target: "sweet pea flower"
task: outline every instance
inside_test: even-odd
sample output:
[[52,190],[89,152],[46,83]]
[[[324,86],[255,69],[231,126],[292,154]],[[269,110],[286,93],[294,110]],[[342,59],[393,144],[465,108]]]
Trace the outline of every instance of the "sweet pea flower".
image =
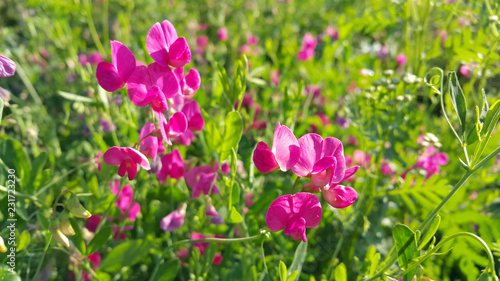
[[227,30],[225,27],[222,27],[218,29],[217,35],[219,39],[219,40],[223,41],[227,41],[228,37]]
[[183,97],[183,102],[187,99],[192,99],[194,95],[201,85],[201,78],[199,72],[193,68],[189,70],[188,74],[184,76],[184,67],[175,68],[174,72],[179,82],[180,88],[180,95],[177,95],[176,98]]
[[[99,225],[102,219],[102,217],[98,215],[92,215],[91,217],[87,219],[85,226],[88,230],[92,232],[96,232]],[[134,227],[130,226],[126,226],[122,228],[115,224],[112,224],[112,227],[113,239],[120,240],[124,240],[126,237],[125,233],[121,231],[123,230],[130,230]],[[113,219],[108,217],[108,221],[109,220]]]
[[296,241],[301,240],[306,242],[306,237],[305,228],[313,228],[318,226],[322,217],[322,208],[319,200],[314,194],[300,192],[292,195],[290,194],[278,197],[270,206],[266,215],[266,223],[271,232],[276,232],[285,229],[284,234],[289,235]]
[[324,33],[324,35],[328,36],[329,37],[333,40],[338,40],[339,35],[339,31],[335,28],[331,26],[328,26]]
[[166,182],[167,176],[174,179],[179,179],[185,176],[185,172],[183,160],[179,150],[176,148],[170,153],[168,153],[162,156],[161,159],[162,167],[157,173],[158,178],[160,182]]
[[186,177],[186,182],[188,186],[193,189],[192,197],[197,198],[202,194],[208,195],[210,192],[219,194],[220,192],[218,188],[215,184],[215,181],[217,177],[217,170],[210,166],[199,166],[193,168],[187,172]]
[[252,45],[256,45],[258,43],[258,39],[255,35],[254,37],[251,33],[249,33],[246,38],[247,40],[247,44]]
[[199,105],[195,100],[194,100],[187,103],[183,106],[181,111],[185,116],[187,120],[187,128],[192,131],[199,131],[203,130],[204,124],[204,119],[203,119]]
[[183,37],[178,37],[174,26],[168,20],[164,20],[161,24],[157,22],[151,28],[148,33],[146,43],[147,50],[154,61],[164,67],[171,66],[175,68],[181,67],[190,63],[191,57],[191,52],[185,38]]
[[113,181],[115,182],[110,182],[110,188],[112,193],[117,196],[117,200],[115,204],[121,211],[123,215],[128,214],[128,219],[133,222],[134,222],[141,209],[139,204],[137,202],[133,202],[133,188],[129,185],[125,185],[120,192],[120,184],[118,180]]
[[270,150],[267,144],[262,141],[258,143],[253,155],[253,161],[258,170],[262,173],[268,173],[280,169],[283,171],[287,171],[299,162],[301,150],[299,146],[299,142],[288,127],[281,125],[280,125],[279,121],[275,129],[272,150]]
[[162,219],[160,223],[160,227],[165,231],[167,231],[171,232],[178,229],[179,228],[184,224],[184,219],[186,212],[187,205],[186,203],[182,203],[179,207],[179,208],[169,214]]
[[140,142],[140,152],[146,156],[151,158],[155,162],[158,155],[165,152],[165,147],[164,147],[161,139],[155,136],[151,135],[155,129],[155,125],[151,122],[147,122],[141,130],[139,138]]
[[396,58],[396,62],[398,66],[405,66],[407,62],[407,58],[406,58],[405,54],[401,53],[399,54],[398,54]]
[[108,92],[113,92],[119,90],[126,84],[136,67],[136,61],[135,57],[128,47],[127,47],[118,41],[111,41],[112,63],[106,62],[100,62],[97,67],[96,72],[96,77],[100,86]]
[[0,55],[0,78],[4,78],[12,76],[15,74],[16,66],[15,62],[8,58],[2,55]]
[[468,64],[465,64],[461,66],[459,71],[460,71],[461,74],[470,79],[471,78],[474,71],[472,65]]
[[118,173],[123,178],[127,172],[128,174],[128,179],[131,180],[135,179],[137,172],[137,165],[139,165],[146,170],[150,170],[151,168],[146,156],[133,148],[125,147],[117,147],[115,146],[110,148],[104,153],[103,158],[104,162],[109,165],[114,166],[119,166]]
[[[100,252],[94,252],[86,257],[90,262],[91,266],[93,269],[94,270],[100,265],[101,259],[101,255],[98,253]],[[94,276],[86,270],[82,270],[82,280],[87,281],[93,280]]]
[[438,149],[431,145],[427,147],[423,154],[417,161],[415,167],[425,170],[427,172],[426,179],[430,178],[431,176],[440,172],[440,166],[448,164],[449,160],[448,156],[445,152],[440,152]]
[[343,149],[343,146],[340,140],[332,137],[328,137],[323,140],[322,137],[316,134],[310,133],[301,137],[298,141],[300,145],[300,156],[298,162],[292,167],[292,171],[299,177],[311,177],[311,180],[314,186],[323,187],[328,183],[335,184],[340,183],[344,177],[346,167]]
[[212,223],[216,225],[219,225],[224,223],[224,219],[220,216],[214,206],[212,205],[211,200],[209,200],[205,212],[206,215],[212,217],[210,221]]
[[353,188],[340,185],[330,187],[330,186],[325,187],[322,193],[325,200],[328,204],[335,208],[344,208],[349,206],[353,204],[357,200],[358,194]]
[[196,42],[198,46],[204,49],[207,46],[208,42],[208,37],[205,35],[201,35],[203,36],[200,36],[196,38]]

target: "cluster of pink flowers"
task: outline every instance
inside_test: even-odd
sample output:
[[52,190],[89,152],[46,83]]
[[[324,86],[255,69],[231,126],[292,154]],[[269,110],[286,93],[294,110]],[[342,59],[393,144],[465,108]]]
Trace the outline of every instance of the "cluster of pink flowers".
[[[304,191],[311,192],[321,192],[327,203],[336,208],[344,208],[353,204],[357,198],[357,193],[353,188],[340,185],[340,183],[348,179],[356,173],[359,168],[357,165],[346,170],[346,164],[342,142],[334,137],[323,138],[316,134],[307,134],[297,139],[289,128],[278,123],[275,129],[273,144],[271,150],[265,142],[258,143],[253,155],[253,161],[259,171],[263,173],[268,173],[279,169],[284,172],[290,170],[299,177],[310,178],[311,182],[304,186]],[[291,235],[293,239],[306,241],[305,228],[315,228],[321,220],[322,209],[318,198],[314,194],[303,192],[292,194],[284,195],[276,199],[267,211],[266,222],[271,231],[278,231],[285,229],[285,235]]]
[[298,54],[297,56],[299,60],[307,61],[313,58],[315,54],[315,50],[317,42],[317,39],[313,37],[311,33],[306,33],[303,38],[301,49]]

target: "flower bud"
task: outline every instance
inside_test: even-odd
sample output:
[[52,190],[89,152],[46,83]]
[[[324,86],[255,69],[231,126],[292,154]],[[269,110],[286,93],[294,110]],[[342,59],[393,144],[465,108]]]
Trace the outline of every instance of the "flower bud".
[[77,217],[82,218],[89,218],[92,214],[84,208],[80,203],[76,194],[71,194],[71,196],[68,201],[67,200],[66,206],[70,213]]
[[75,232],[69,220],[69,213],[65,210],[60,214],[59,219],[60,223],[59,224],[59,228],[63,234],[67,236],[71,236],[75,235]]
[[63,234],[59,228],[59,221],[57,218],[53,218],[52,220],[51,218],[50,226],[49,228],[52,235],[55,240],[63,245],[63,246],[68,247],[70,246],[69,239]]
[[0,253],[4,253],[7,252],[7,249],[4,243],[4,241],[2,237],[0,237]]

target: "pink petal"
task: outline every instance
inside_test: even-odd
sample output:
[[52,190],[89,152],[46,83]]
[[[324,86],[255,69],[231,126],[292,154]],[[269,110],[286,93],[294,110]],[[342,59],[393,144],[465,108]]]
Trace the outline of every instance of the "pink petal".
[[185,114],[182,112],[175,112],[171,117],[171,118],[168,123],[169,125],[169,134],[175,136],[179,135],[183,133],[187,130],[188,123]]
[[152,26],[147,35],[146,44],[148,52],[154,61],[164,66],[167,66],[168,60],[168,49],[166,39],[162,27],[160,23],[157,23]]
[[186,182],[188,186],[188,187],[193,188],[195,187],[198,181],[198,177],[203,173],[214,173],[215,171],[212,167],[208,166],[204,165],[206,166],[201,166],[195,167],[188,171],[186,175]]
[[190,63],[191,58],[191,54],[188,43],[184,37],[179,37],[170,47],[168,57],[168,64],[175,68],[180,67],[181,67]]
[[162,156],[161,159],[162,167],[157,173],[158,179],[159,177],[160,182],[165,182],[168,175],[169,176],[174,179],[178,179],[185,176],[185,171],[183,163],[182,157],[179,150],[176,148],[171,152],[173,153],[168,153]]
[[180,92],[180,88],[179,83],[174,73],[169,66],[163,66],[157,63],[154,63],[148,66],[148,70],[150,73],[152,81],[152,85],[157,85],[161,90],[166,98],[172,98]]
[[186,85],[194,91],[195,91],[199,89],[201,84],[201,80],[199,72],[196,69],[192,68],[184,78],[185,80]]
[[292,238],[296,241],[300,240],[302,239],[305,243],[306,241],[305,226],[305,220],[303,217],[299,216],[294,216],[288,223],[285,229],[284,234],[287,235],[291,235]]
[[128,171],[128,178],[130,181],[135,179],[135,178],[137,174],[137,169],[138,171],[137,164],[135,163],[131,163]]
[[109,184],[111,192],[115,195],[119,192],[120,188],[120,182],[117,180],[113,180],[115,181],[111,181]]
[[16,66],[15,62],[8,58],[2,55],[0,55],[0,78],[3,78],[12,76],[15,74]]
[[98,64],[96,71],[96,77],[100,86],[104,89],[109,92],[113,92],[118,90],[124,86],[125,84],[119,75],[115,67],[111,64],[107,62],[102,62]]
[[336,164],[335,168],[333,172],[332,181],[337,183],[341,182],[344,177],[345,169],[346,168],[344,155],[343,146],[341,141],[335,138],[331,137],[324,138],[322,152],[322,157],[328,156],[332,156],[336,158]]
[[336,208],[344,208],[349,206],[353,204],[356,200],[358,196],[356,191],[352,188],[339,185],[334,187],[324,188],[323,195],[327,203]]
[[279,168],[279,165],[275,158],[275,156],[266,143],[262,142],[259,142],[253,154],[253,161],[258,170],[262,173],[267,173],[272,172]]
[[282,171],[287,171],[293,167],[298,161],[300,157],[300,150],[299,143],[294,135],[288,127],[282,126],[278,123],[275,129],[272,149],[272,153],[275,155],[277,163]]
[[149,136],[155,129],[155,125],[151,122],[147,122],[141,130],[140,137],[139,135],[139,140],[142,140],[140,146],[140,152],[144,154],[144,155],[153,159],[153,161],[157,159],[156,158],[158,154],[158,138],[153,136]]
[[163,31],[163,35],[164,34],[167,47],[171,48],[170,47],[178,37],[177,34],[176,30],[173,25],[172,23],[167,20],[165,20],[161,23],[161,27]]
[[113,64],[117,71],[119,76],[123,82],[127,82],[127,80],[134,70],[136,66],[136,61],[135,57],[128,47],[127,47],[118,41],[111,41],[112,59]]
[[216,190],[218,191],[213,183],[214,183],[214,179],[216,175],[217,174],[213,173],[208,174],[202,173],[196,185],[193,189],[193,190],[192,198],[198,198],[201,194],[202,193],[206,195],[208,195],[210,191],[211,185],[212,187],[212,193],[219,193],[214,191]]
[[307,134],[298,139],[300,147],[300,157],[297,163],[292,167],[292,171],[298,176],[303,177],[309,176],[313,169],[315,163],[320,159],[322,150],[322,146],[323,141],[322,137],[316,134]]
[[138,164],[143,168],[147,170],[150,170],[151,168],[148,160],[146,156],[135,149],[134,148],[130,148],[126,147],[128,148],[123,148],[124,152],[133,162]]
[[104,153],[103,158],[104,162],[109,165],[113,166],[117,166],[121,164],[127,157],[122,148],[114,146],[110,148]]
[[331,178],[332,178],[332,173],[333,169],[331,167],[319,173],[311,175],[311,180],[315,187],[323,187],[329,183]]
[[329,156],[321,159],[317,162],[315,163],[311,172],[313,174],[317,174],[322,172],[330,168],[334,165],[336,165],[337,161],[336,158]]
[[120,177],[124,177],[127,172],[128,168],[127,161],[123,161],[120,165],[118,170],[118,174]]
[[346,170],[344,176],[342,180],[343,181],[348,179],[352,176],[358,171],[360,167],[359,166],[355,166],[353,167],[352,167]]
[[117,202],[114,204],[124,213],[128,210],[132,203],[133,197],[133,190],[131,186],[129,185],[125,185],[117,197],[118,197]]
[[266,217],[266,224],[270,230],[270,231],[275,232],[279,231],[285,228],[288,222],[288,218],[293,215],[292,208],[290,203],[290,199],[292,195],[284,195],[279,197],[274,201],[271,204],[267,212]]
[[293,215],[297,215],[304,218],[306,228],[313,228],[319,225],[322,215],[321,205],[318,198],[314,194],[300,192],[292,195],[289,194],[278,197],[270,206],[266,215],[266,223],[269,229],[274,232],[281,230],[286,227]]
[[197,102],[193,100],[187,103],[183,106],[182,111],[185,115],[188,121],[188,128],[192,130],[199,131],[203,129],[204,125],[204,121],[202,116],[201,111]]
[[[127,82],[127,92],[131,101],[137,106],[143,106],[144,102],[143,102],[146,98],[148,92],[148,88],[151,83],[148,68],[145,66],[138,66],[130,76]],[[144,103],[147,104],[149,103]]]
[[137,216],[140,212],[141,208],[139,204],[140,203],[134,202],[129,210],[128,217],[129,220],[133,222],[135,221]]

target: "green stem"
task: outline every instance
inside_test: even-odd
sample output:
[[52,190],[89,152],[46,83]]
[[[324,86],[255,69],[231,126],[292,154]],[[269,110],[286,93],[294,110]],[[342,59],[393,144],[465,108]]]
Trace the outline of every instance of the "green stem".
[[43,264],[46,253],[50,245],[52,238],[52,234],[48,239],[48,240],[44,248],[44,250],[41,258],[39,263],[38,264],[37,269],[34,276],[32,280],[34,281],[38,279],[37,278],[41,269],[42,265]]
[[107,56],[106,52],[100,40],[96,29],[92,18],[92,5],[88,2],[90,1],[86,0],[85,3],[86,13],[88,26],[93,40],[97,48],[101,54],[105,57]]
[[290,193],[293,194],[294,191],[298,184],[299,184],[300,178],[298,175],[297,178],[294,184]]
[[[436,215],[458,190],[470,177],[476,170],[468,170],[465,174],[455,185],[450,192],[442,201],[427,217],[421,225],[416,231],[423,233],[432,221]],[[397,252],[395,252],[390,259],[382,269],[370,278],[365,280],[368,281],[375,280],[384,274],[398,259]]]

